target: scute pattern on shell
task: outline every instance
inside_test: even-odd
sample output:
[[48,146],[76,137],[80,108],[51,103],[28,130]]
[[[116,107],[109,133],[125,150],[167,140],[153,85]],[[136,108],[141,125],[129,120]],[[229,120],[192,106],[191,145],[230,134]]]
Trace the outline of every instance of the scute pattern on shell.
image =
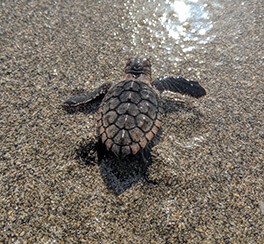
[[136,154],[141,149],[145,148],[148,142],[152,140],[153,137],[157,132],[161,124],[159,99],[158,95],[152,87],[143,81],[130,80],[126,80],[117,84],[110,89],[104,98],[98,111],[97,124],[102,143],[106,146],[107,150],[111,151],[118,156],[124,157],[130,154]]

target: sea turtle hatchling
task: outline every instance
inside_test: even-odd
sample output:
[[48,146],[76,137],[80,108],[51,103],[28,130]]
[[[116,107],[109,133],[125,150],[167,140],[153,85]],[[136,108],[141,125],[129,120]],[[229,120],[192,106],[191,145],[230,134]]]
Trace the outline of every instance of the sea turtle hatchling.
[[162,92],[166,90],[188,95],[195,98],[199,98],[206,95],[206,91],[198,82],[185,79],[181,77],[169,77],[161,78],[151,81],[151,65],[150,60],[144,57],[139,56],[128,59],[125,68],[125,72],[123,77],[119,82],[115,83],[111,82],[105,83],[96,89],[85,94],[75,96],[65,101],[63,107],[70,108],[85,105],[100,96],[104,96],[97,113],[97,124],[100,143],[105,146],[106,150],[114,153],[119,159],[130,155],[134,155],[143,150],[146,146],[153,138],[157,133],[161,125],[161,107],[160,96]]

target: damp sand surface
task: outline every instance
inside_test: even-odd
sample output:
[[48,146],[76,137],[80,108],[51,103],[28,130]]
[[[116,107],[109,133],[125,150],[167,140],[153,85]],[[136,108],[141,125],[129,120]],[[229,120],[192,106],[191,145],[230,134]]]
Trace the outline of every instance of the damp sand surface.
[[[3,0],[0,4],[0,95],[0,137],[0,243],[50,243],[54,242],[81,243],[264,243],[264,213],[263,114],[264,94],[263,69],[264,53],[263,4],[259,1],[165,1],[78,1],[11,1]],[[108,81],[118,81],[122,75],[126,58],[141,53],[152,60],[153,78],[164,75],[177,75],[196,80],[207,90],[208,96],[198,100],[172,93],[163,94],[165,112],[162,128],[151,151],[153,163],[148,167],[149,177],[159,184],[147,183],[142,176],[139,162],[120,166],[107,160],[98,165],[94,144],[96,140],[96,112],[98,101],[81,111],[70,113],[62,109],[61,103],[70,96],[90,90]]]

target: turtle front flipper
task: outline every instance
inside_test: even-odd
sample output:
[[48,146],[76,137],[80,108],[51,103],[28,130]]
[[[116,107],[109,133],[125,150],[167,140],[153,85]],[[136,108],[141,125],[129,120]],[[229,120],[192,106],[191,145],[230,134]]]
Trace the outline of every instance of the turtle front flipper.
[[84,105],[95,99],[100,96],[106,94],[108,90],[109,90],[113,83],[112,82],[109,82],[105,83],[99,87],[90,92],[74,96],[65,101],[62,105],[63,107],[67,108],[71,107],[75,107],[79,106]]
[[166,90],[174,92],[178,92],[183,95],[188,95],[197,98],[199,98],[206,95],[206,92],[204,88],[196,81],[187,80],[187,79],[180,77],[164,77],[157,79],[151,83],[161,93]]

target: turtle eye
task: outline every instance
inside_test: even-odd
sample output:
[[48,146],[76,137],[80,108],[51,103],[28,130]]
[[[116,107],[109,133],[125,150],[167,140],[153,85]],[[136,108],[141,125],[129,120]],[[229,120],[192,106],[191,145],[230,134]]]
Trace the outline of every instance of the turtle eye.
[[150,67],[151,65],[150,61],[147,59],[145,60],[144,61],[144,66]]
[[126,65],[127,66],[129,66],[132,62],[130,57],[128,60],[127,58]]

